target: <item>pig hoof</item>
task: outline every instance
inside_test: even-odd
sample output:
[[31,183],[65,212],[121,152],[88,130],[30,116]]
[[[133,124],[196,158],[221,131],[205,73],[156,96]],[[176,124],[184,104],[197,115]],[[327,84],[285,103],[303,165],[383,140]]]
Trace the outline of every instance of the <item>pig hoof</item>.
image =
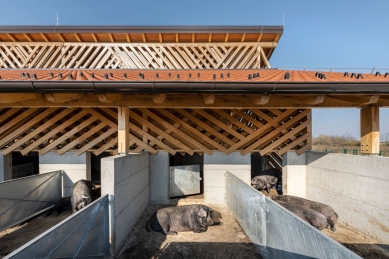
[[336,228],[334,227],[330,229],[334,232],[336,231]]

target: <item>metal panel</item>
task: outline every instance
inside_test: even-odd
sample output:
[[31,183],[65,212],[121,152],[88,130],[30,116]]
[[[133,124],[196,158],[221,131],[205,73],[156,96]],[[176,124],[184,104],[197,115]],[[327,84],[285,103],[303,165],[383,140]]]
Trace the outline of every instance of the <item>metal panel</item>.
[[240,224],[264,258],[301,258],[305,259],[310,258],[346,258],[362,258],[357,255],[348,249],[297,217],[282,207],[239,179],[229,172],[226,173],[227,188],[227,204],[237,219]]
[[58,224],[5,257],[3,258],[93,258],[103,258],[109,255],[109,240],[108,233],[109,225],[108,202],[108,194],[102,197]]
[[1,231],[17,224],[35,215],[51,206],[56,201],[61,198],[62,190],[61,179],[62,171],[50,172],[52,173],[41,174],[0,183],[0,231]]
[[200,165],[189,165],[187,166],[174,166],[170,167],[170,197],[173,197],[200,193]]

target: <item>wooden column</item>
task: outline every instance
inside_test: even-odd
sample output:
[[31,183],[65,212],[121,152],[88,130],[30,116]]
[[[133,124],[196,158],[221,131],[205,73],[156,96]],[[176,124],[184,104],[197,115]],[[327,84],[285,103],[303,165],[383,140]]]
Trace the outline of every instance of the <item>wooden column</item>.
[[119,106],[118,109],[118,153],[121,154],[125,154],[129,153],[129,108],[126,106]]
[[380,150],[380,146],[379,123],[379,107],[366,107],[361,109],[360,115],[361,127],[361,145],[360,149],[362,154],[378,154]]

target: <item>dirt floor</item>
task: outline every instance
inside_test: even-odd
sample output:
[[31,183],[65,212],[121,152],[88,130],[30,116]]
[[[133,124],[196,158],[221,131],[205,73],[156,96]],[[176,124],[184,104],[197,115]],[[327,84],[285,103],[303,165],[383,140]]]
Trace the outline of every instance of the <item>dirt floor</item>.
[[71,215],[71,211],[64,211],[58,216],[54,213],[47,217],[44,217],[44,213],[37,216],[21,224],[9,229],[0,232],[0,259],[23,245],[58,223],[66,218]]
[[145,226],[151,215],[157,210],[166,206],[160,205],[149,205],[135,228],[134,232],[130,236],[121,252],[117,258],[123,259],[126,258],[181,258],[242,258],[262,258],[243,230],[240,226],[227,206],[219,205],[208,205],[201,200],[193,199],[184,199],[176,200],[178,206],[183,205],[201,203],[211,207],[215,212],[215,217],[219,219],[222,224],[217,226],[210,226],[207,231],[203,233],[181,232],[176,235],[170,235],[166,236],[159,232],[146,232]]

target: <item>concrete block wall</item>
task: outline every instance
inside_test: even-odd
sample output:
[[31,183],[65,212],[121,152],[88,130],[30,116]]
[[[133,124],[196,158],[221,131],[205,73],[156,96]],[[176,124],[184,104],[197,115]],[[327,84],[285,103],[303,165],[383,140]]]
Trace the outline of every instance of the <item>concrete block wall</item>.
[[226,155],[221,152],[215,152],[210,156],[204,153],[204,201],[213,204],[222,204],[226,203],[226,182],[225,173],[228,171],[235,175],[246,183],[251,185],[251,163],[250,154],[243,156],[238,152],[231,153],[230,155]]
[[299,197],[306,198],[306,175],[306,153],[304,153],[299,156],[294,152],[288,152],[283,155],[282,181],[283,189],[283,194],[288,195],[298,196]]
[[2,151],[1,153],[0,151],[0,182],[7,181],[12,179],[12,153],[6,154],[8,155],[3,155]]
[[383,157],[363,156],[331,153],[315,152],[306,152],[307,167],[306,198],[331,205],[339,215],[340,220],[382,241],[389,242],[389,170],[389,158]]
[[117,254],[125,242],[128,236],[133,229],[149,203],[149,152],[145,152],[138,154],[121,155],[103,158],[101,161],[101,195],[109,194],[110,200],[111,225],[110,228],[111,255]]
[[49,152],[44,155],[39,157],[39,173],[44,173],[51,172],[59,170],[63,170],[65,173],[63,177],[63,196],[70,196],[71,186],[77,181],[81,179],[91,180],[91,161],[90,163],[91,156],[89,152],[85,152],[79,156],[74,152],[67,152],[62,155],[59,155],[55,152]]
[[169,153],[160,151],[155,155],[151,154],[149,155],[150,163],[150,204],[169,204],[169,198],[170,178]]

